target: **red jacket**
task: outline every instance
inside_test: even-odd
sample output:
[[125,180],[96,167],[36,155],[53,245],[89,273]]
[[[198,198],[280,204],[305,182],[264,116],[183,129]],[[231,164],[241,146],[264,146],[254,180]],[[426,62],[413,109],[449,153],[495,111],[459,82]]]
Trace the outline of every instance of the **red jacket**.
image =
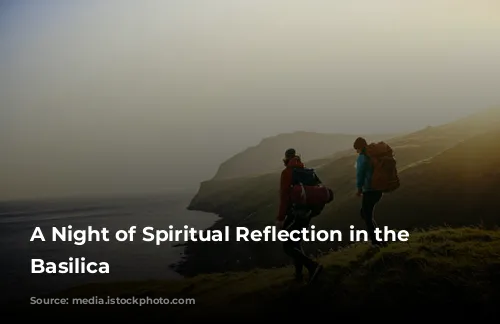
[[288,163],[285,169],[281,172],[280,189],[280,203],[279,210],[277,218],[278,221],[282,221],[285,219],[288,208],[290,203],[290,199],[292,180],[292,168],[305,168],[304,164],[301,162],[299,157],[293,157]]

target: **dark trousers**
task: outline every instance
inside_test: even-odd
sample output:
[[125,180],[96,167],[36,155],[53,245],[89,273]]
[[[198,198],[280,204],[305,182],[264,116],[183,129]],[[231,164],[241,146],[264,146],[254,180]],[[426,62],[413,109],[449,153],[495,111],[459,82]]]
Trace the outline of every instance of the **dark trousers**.
[[382,197],[382,192],[378,191],[369,191],[363,193],[362,198],[362,204],[360,214],[366,225],[367,231],[370,239],[373,244],[377,244],[378,242],[375,236],[375,229],[377,228],[377,224],[374,219],[374,213],[375,207]]
[[[295,271],[297,275],[301,275],[304,266],[310,271],[312,271],[317,267],[317,263],[306,255],[303,250],[301,241],[293,241],[289,239],[283,243],[283,248],[286,254],[292,258],[295,267]],[[296,230],[300,231],[304,228],[308,227],[311,219],[310,212],[311,211],[303,210],[289,212],[283,224],[283,229],[289,232]]]

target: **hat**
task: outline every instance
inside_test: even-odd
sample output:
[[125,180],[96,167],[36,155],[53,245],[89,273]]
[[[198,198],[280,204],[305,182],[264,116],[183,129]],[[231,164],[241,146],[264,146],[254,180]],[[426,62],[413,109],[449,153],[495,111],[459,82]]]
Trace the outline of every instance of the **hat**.
[[288,158],[292,158],[296,156],[296,150],[292,148],[290,148],[285,151],[285,157]]

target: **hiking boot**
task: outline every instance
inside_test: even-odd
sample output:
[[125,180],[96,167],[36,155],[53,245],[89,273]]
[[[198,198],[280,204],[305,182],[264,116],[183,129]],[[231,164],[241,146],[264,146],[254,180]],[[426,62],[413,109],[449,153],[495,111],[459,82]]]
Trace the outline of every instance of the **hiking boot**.
[[314,282],[322,271],[323,270],[323,266],[321,264],[317,264],[314,269],[310,272],[309,282],[308,283],[310,284]]

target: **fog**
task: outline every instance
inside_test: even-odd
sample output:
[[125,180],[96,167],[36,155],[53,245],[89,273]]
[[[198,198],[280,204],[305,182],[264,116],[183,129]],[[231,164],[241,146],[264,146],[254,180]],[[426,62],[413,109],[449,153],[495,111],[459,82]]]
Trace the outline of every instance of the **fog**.
[[500,3],[494,0],[346,1],[287,0],[135,1],[61,1],[2,1],[0,7],[0,199],[99,193],[152,191],[197,188],[199,182],[211,178],[221,162],[245,148],[257,144],[263,137],[299,130],[346,133],[402,132],[450,121],[500,103],[500,63]]

